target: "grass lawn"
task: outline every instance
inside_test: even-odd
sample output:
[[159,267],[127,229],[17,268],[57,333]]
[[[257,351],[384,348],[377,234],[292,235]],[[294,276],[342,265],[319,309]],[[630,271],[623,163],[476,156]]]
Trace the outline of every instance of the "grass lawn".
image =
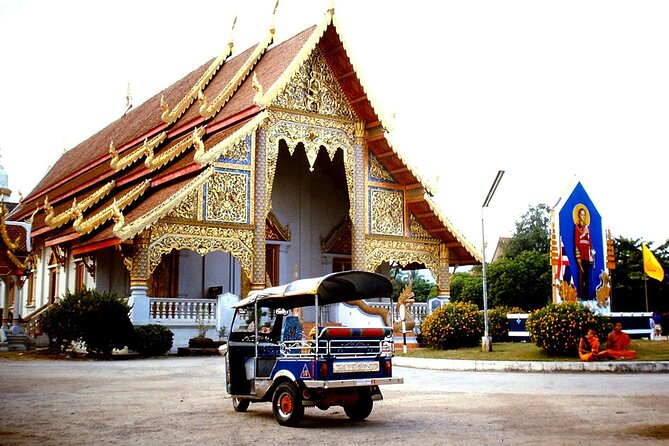
[[[547,361],[578,361],[578,356],[549,356],[542,349],[531,343],[515,342],[493,343],[492,352],[481,352],[481,346],[451,350],[436,350],[427,348],[411,350],[405,355],[400,351],[396,352],[396,356],[445,359],[492,360]],[[669,341],[632,340],[630,348],[637,351],[637,361],[669,361]]]

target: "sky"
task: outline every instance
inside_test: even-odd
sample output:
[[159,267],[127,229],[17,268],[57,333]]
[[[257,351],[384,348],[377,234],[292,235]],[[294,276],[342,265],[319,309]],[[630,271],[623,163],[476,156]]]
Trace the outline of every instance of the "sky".
[[[577,180],[583,185],[614,237],[641,238],[653,248],[669,239],[666,178],[669,154],[669,1],[526,1],[334,0],[335,12],[350,56],[365,87],[388,128],[389,138],[409,163],[435,191],[434,197],[442,212],[471,244],[481,250],[484,236],[489,259],[499,238],[512,236],[517,223],[530,207],[543,203],[553,207]],[[0,162],[9,178],[12,200],[29,193],[59,156],[122,115],[128,83],[135,107],[224,50],[229,40],[234,16],[238,16],[233,35],[237,54],[262,39],[269,28],[275,0],[109,1],[38,1],[0,0]],[[330,0],[281,0],[276,16],[276,41],[282,41],[322,19]],[[488,208],[481,208],[498,170],[506,171]]]

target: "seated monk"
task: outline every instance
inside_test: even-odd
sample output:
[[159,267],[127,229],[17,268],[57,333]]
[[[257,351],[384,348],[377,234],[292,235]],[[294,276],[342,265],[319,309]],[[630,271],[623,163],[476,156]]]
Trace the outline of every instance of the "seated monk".
[[617,321],[614,325],[614,330],[607,336],[607,352],[609,357],[613,359],[636,359],[636,351],[627,349],[631,341],[630,337],[622,331],[622,323]]
[[581,337],[579,342],[578,351],[580,359],[587,362],[595,361],[607,358],[607,350],[599,352],[600,344],[594,328],[588,328],[586,336]]

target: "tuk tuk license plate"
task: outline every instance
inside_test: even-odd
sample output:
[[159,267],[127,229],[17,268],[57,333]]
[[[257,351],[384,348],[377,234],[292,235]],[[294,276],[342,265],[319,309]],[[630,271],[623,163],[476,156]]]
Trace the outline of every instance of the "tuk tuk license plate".
[[374,361],[372,362],[335,362],[333,365],[333,373],[345,373],[368,372],[376,372],[380,370],[379,362]]

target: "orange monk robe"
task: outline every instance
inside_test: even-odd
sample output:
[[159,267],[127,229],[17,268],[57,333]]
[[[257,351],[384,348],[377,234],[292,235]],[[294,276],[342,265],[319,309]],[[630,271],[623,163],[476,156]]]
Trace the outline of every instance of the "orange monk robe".
[[612,331],[607,338],[607,352],[609,356],[614,359],[636,359],[636,351],[627,349],[631,341],[630,336],[621,331],[621,332]]
[[595,336],[589,338],[587,337],[582,337],[579,342],[579,346],[578,350],[580,359],[587,362],[594,361],[602,359],[601,354],[599,351],[600,346],[599,339]]

